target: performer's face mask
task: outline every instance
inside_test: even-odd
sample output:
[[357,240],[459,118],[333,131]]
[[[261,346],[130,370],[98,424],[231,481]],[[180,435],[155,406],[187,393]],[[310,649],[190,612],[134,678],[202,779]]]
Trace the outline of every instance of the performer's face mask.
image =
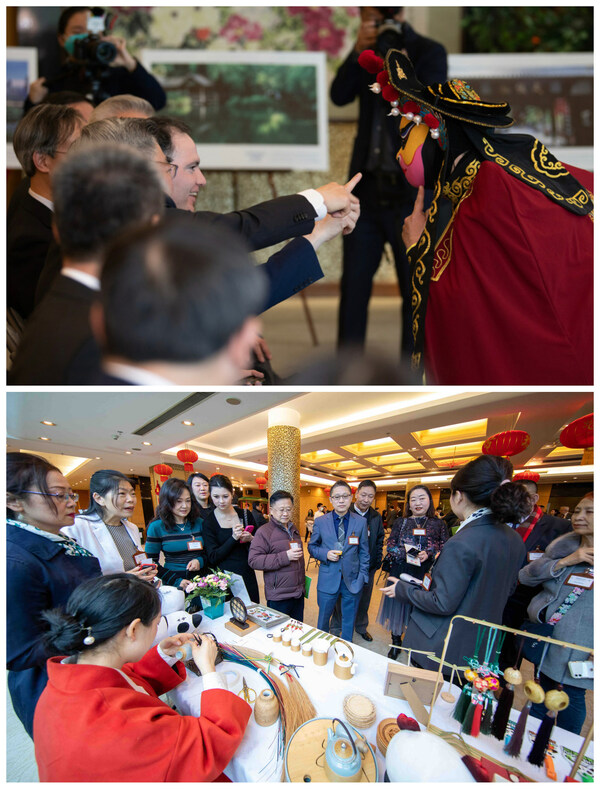
[[401,141],[399,150],[396,158],[408,182],[415,187],[422,186],[431,190],[435,184],[440,167],[443,154],[437,141],[431,137],[429,128],[424,122],[417,125],[414,121],[403,117],[400,123],[399,130]]

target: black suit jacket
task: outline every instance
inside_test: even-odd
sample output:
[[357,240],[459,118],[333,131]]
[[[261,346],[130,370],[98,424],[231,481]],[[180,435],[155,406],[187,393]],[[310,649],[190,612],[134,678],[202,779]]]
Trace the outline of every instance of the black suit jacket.
[[[373,507],[369,507],[365,517],[367,521],[370,562],[369,571],[375,570],[380,568],[382,561],[384,537],[385,535],[383,525],[382,517]],[[356,509],[354,503],[350,506],[350,510],[360,516],[361,515]]]
[[[349,172],[349,177],[360,171],[365,172],[370,149],[374,114],[383,112],[383,122],[391,144],[391,151],[395,154],[399,146],[398,125],[398,118],[387,117],[388,105],[379,94],[375,94],[368,88],[375,80],[375,75],[369,73],[359,65],[357,52],[353,48],[348,57],[340,67],[331,85],[330,93],[331,99],[336,106],[344,106],[359,97],[359,116],[357,134],[354,145]],[[415,69],[417,78],[425,85],[447,81],[447,57],[445,48],[440,44],[415,32],[409,25],[405,23],[405,49]],[[406,186],[406,191],[416,196],[416,191],[403,179]],[[360,182],[354,192],[360,197]],[[397,172],[401,174],[399,166]]]
[[[295,194],[278,198],[258,204],[248,209],[223,214],[207,211],[188,212],[177,208],[171,198],[165,194],[168,216],[183,216],[193,218],[242,236],[252,251],[274,245],[288,239],[309,234],[314,229],[315,211],[309,201],[303,196]],[[313,283],[323,275],[311,245],[304,256],[310,260],[310,268],[302,279],[290,283],[291,266],[282,267],[283,258],[277,253],[265,263],[271,284],[266,309]],[[39,303],[44,297],[61,268],[61,258],[59,246],[53,240],[49,247],[37,288],[35,303]],[[283,276],[283,285],[274,280]]]
[[[239,211],[235,211],[223,214],[204,210],[196,211],[191,214],[195,219],[217,226],[225,231],[229,230],[243,237],[252,251],[271,246],[291,238],[308,234],[313,230],[316,214],[313,207],[306,197],[297,194],[275,198]],[[189,215],[191,213],[173,207],[167,203],[170,209]]]
[[92,336],[89,321],[89,312],[90,306],[96,295],[95,291],[68,277],[61,275],[56,278],[44,300],[37,306],[27,323],[24,334],[9,375],[9,384],[22,385],[59,385],[65,383],[69,365],[78,352]]
[[14,195],[7,212],[7,306],[15,309],[23,318],[27,318],[33,311],[36,286],[46,258],[47,251],[52,240],[52,211],[47,207],[29,195],[25,186],[20,186]]

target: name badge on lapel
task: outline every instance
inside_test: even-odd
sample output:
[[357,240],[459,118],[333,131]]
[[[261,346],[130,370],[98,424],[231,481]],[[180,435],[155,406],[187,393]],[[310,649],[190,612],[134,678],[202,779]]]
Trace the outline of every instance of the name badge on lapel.
[[423,579],[422,586],[424,589],[428,591],[430,589],[432,581],[432,577],[430,573],[426,573]]
[[144,551],[136,551],[132,556],[133,561],[136,565],[140,565],[146,563],[150,561]]
[[593,589],[594,577],[587,570],[586,572],[576,573],[571,573],[564,582],[567,585],[575,587],[581,587],[587,589]]
[[351,535],[350,537],[349,535],[348,541],[349,545],[354,545],[358,546],[359,544],[359,537],[355,535]]
[[414,528],[413,531],[413,535],[416,536],[426,536],[426,530],[423,528]]
[[187,546],[188,550],[193,551],[202,550],[203,546],[203,541],[199,539],[197,540],[188,541],[188,542]]
[[528,552],[527,557],[528,562],[531,562],[544,556],[544,552],[534,551],[530,551],[532,552]]

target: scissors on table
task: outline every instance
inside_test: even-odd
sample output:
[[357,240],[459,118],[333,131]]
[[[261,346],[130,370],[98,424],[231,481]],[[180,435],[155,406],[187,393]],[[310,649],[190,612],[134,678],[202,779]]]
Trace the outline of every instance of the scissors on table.
[[254,689],[248,687],[245,678],[243,678],[243,688],[238,692],[237,696],[242,696],[246,702],[250,704],[255,702],[256,698],[256,693]]

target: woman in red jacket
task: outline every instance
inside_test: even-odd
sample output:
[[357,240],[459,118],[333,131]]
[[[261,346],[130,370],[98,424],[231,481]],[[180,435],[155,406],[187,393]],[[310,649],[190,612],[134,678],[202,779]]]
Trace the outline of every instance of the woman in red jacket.
[[193,637],[187,633],[165,639],[152,649],[160,616],[160,597],[154,587],[129,574],[106,575],[81,584],[70,597],[65,612],[57,608],[42,615],[50,627],[45,639],[51,650],[65,656],[48,659],[48,683],[38,703],[34,719],[34,745],[40,780],[56,782],[151,782],[228,780],[221,775],[241,742],[251,711],[250,705],[228,690],[215,670],[216,644],[212,638],[203,637],[200,647],[192,640],[192,656],[204,679],[200,718],[180,715],[157,697],[179,685],[186,677],[185,667],[175,656],[181,645]]

